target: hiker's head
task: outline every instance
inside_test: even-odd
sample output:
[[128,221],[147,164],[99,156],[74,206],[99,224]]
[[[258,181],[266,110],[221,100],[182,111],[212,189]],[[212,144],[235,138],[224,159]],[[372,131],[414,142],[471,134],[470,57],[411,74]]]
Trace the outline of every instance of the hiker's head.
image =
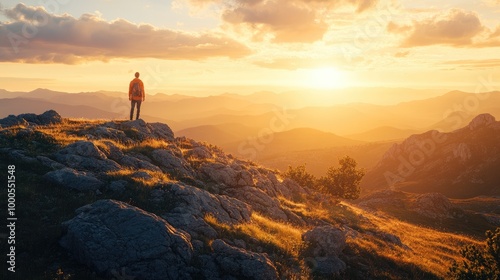
[[135,75],[136,78],[139,78],[140,74],[139,72],[136,72]]

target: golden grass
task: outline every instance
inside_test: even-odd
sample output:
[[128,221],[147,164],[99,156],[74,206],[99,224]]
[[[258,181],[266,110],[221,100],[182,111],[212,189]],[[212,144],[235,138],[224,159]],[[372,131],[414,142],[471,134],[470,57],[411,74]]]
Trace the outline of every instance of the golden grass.
[[[172,179],[168,177],[168,175],[162,172],[153,171],[141,169],[139,170],[135,170],[131,168],[123,168],[117,171],[112,171],[105,173],[109,176],[115,178],[128,178],[141,185],[147,187],[153,187],[160,183],[165,183],[172,182]],[[131,176],[138,171],[144,172],[152,177],[151,179],[137,178]]]
[[254,238],[265,244],[269,244],[294,257],[298,257],[302,243],[301,235],[306,231],[306,228],[301,228],[291,224],[279,221],[275,221],[260,214],[253,211],[250,222],[234,225],[229,225],[219,222],[214,216],[209,214],[205,216],[205,221],[209,224],[217,228],[225,230],[230,232],[242,234],[252,238]]
[[281,206],[285,209],[291,210],[296,213],[299,213],[304,216],[316,219],[328,220],[331,216],[328,210],[323,207],[316,207],[309,205],[305,203],[301,203],[290,200],[282,196],[278,196],[278,200],[280,201]]
[[460,248],[467,244],[481,244],[476,240],[463,235],[443,232],[433,229],[418,226],[378,213],[372,213],[365,211],[350,204],[343,202],[342,205],[357,214],[365,217],[373,224],[374,228],[384,232],[398,236],[403,244],[408,248],[388,244],[370,236],[366,236],[354,238],[348,238],[347,242],[353,243],[358,246],[371,252],[376,252],[381,256],[385,257],[399,263],[413,264],[423,270],[434,274],[441,277],[445,277],[448,270],[452,263],[461,259],[459,252]]

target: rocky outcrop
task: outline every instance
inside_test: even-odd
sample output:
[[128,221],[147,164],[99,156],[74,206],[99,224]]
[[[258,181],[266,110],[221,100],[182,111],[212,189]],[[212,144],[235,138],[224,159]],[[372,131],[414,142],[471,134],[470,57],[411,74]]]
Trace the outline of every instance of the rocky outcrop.
[[240,163],[234,162],[228,165],[221,162],[209,162],[201,165],[198,171],[203,174],[210,180],[218,183],[218,192],[238,199],[249,204],[257,211],[266,213],[273,219],[285,221],[294,221],[303,222],[300,217],[290,212],[283,209],[278,199],[278,195],[287,198],[291,198],[295,195],[303,195],[307,192],[295,182],[291,180],[279,181],[274,173],[270,172],[266,169],[249,166],[244,166]]
[[[41,166],[46,182],[81,192],[93,192],[97,195],[130,201],[136,205],[144,205],[151,213],[117,200],[100,200],[77,209],[75,217],[62,224],[63,234],[60,243],[70,256],[105,279],[124,275],[137,279],[279,279],[278,271],[273,262],[277,263],[290,256],[274,254],[270,256],[263,252],[268,243],[259,236],[251,236],[242,229],[252,222],[252,212],[256,211],[278,225],[284,221],[295,226],[306,226],[305,215],[301,209],[294,210],[293,198],[307,195],[307,191],[291,179],[283,180],[278,173],[251,162],[237,159],[216,147],[185,138],[175,138],[169,127],[163,124],[151,124],[143,121],[71,122],[71,132],[58,131],[58,139],[64,139],[65,134],[83,139],[69,144],[59,142],[33,123],[52,122],[36,116],[25,115],[14,119],[28,127],[11,131],[7,129],[0,137],[9,137],[8,141],[21,137],[30,143],[37,139],[47,139],[42,144],[51,147],[44,155],[32,156],[34,152],[13,148],[3,148],[0,152],[20,161]],[[334,263],[322,260],[323,255],[317,254],[311,258],[320,262],[320,271],[333,271],[323,268]],[[293,271],[300,271],[301,267],[296,264]],[[286,205],[281,202],[286,200],[291,200]]]
[[414,193],[423,193],[438,192],[452,198],[468,198],[481,195],[499,195],[498,189],[490,187],[499,185],[500,179],[495,173],[500,163],[500,149],[497,145],[500,141],[500,122],[496,121],[494,117],[488,114],[477,115],[467,126],[448,133],[444,133],[434,130],[411,136],[402,142],[393,145],[384,155],[377,165],[366,174],[360,184],[361,189],[366,193],[372,191],[391,188]]
[[80,170],[93,171],[99,172],[116,171],[120,170],[121,166],[114,161],[107,159],[106,155],[101,151],[97,147],[93,142],[87,141],[79,141],[69,145],[56,153],[55,156],[56,160],[64,164],[69,167]]
[[217,239],[212,242],[212,248],[214,252],[214,258],[223,275],[235,277],[239,279],[244,279],[267,280],[279,279],[277,274],[276,269],[268,257],[264,254],[253,253],[228,245],[224,241]]
[[205,215],[211,215],[219,222],[228,225],[232,225],[250,221],[252,209],[248,204],[234,198],[223,195],[212,194],[204,190],[196,188],[191,186],[178,184],[171,184],[164,195],[168,198],[175,197],[175,208],[162,216],[173,225],[186,231],[195,237],[206,237],[213,238],[217,237],[216,231],[204,221]]
[[483,127],[488,126],[495,123],[496,121],[495,117],[489,114],[482,114],[477,116],[468,124],[467,128],[470,130],[474,130],[480,127]]
[[44,178],[49,181],[60,186],[72,189],[83,192],[86,191],[95,191],[102,187],[104,183],[91,174],[84,172],[80,172],[70,168],[65,168],[58,170],[49,172],[44,175]]
[[188,268],[193,256],[193,251],[189,235],[176,229],[160,217],[124,203],[112,200],[101,200],[76,210],[77,216],[70,220],[63,223],[63,237],[60,242],[61,246],[68,250],[74,258],[92,268],[100,274],[110,276],[117,271],[123,271],[135,279],[191,279]]
[[113,127],[121,130],[125,132],[129,138],[136,140],[159,139],[167,141],[174,141],[174,134],[171,129],[167,125],[160,123],[152,123],[150,124],[141,119],[133,121],[126,121],[122,123],[117,127]]
[[[390,190],[382,190],[369,195],[359,200],[357,204],[362,207],[369,208],[375,210],[381,210],[391,213],[394,211],[399,214],[407,211],[409,215],[415,216],[417,214],[427,218],[438,220],[449,218],[458,218],[462,215],[460,211],[445,195],[438,193],[414,194],[400,191]],[[401,242],[392,242],[397,244]]]
[[176,175],[180,177],[193,177],[194,173],[190,166],[184,158],[176,156],[174,152],[170,150],[164,149],[158,149],[152,152],[152,157],[158,164],[161,169],[165,172]]
[[453,212],[454,206],[447,197],[441,194],[437,193],[428,193],[417,196],[411,207],[415,211],[421,215],[434,219],[453,218]]
[[304,255],[307,261],[312,268],[313,272],[323,275],[330,275],[337,274],[346,269],[346,265],[339,257],[339,255],[346,246],[346,240],[345,233],[339,229],[335,228],[332,226],[321,226],[308,231],[303,234],[302,238],[306,244]]
[[18,125],[25,125],[23,126],[32,125],[45,125],[61,123],[62,122],[62,118],[57,112],[53,110],[49,110],[40,115],[32,114],[22,114],[17,116],[11,115],[5,118],[0,120],[0,127],[8,127]]

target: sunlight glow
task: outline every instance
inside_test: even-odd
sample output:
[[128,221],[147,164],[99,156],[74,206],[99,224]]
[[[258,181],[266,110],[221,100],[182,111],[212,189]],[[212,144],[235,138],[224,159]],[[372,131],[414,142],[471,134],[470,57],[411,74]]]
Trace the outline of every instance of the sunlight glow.
[[331,67],[323,67],[321,68],[307,69],[303,70],[303,86],[310,88],[321,89],[330,89],[344,87],[346,86],[345,76],[343,72],[335,68]]

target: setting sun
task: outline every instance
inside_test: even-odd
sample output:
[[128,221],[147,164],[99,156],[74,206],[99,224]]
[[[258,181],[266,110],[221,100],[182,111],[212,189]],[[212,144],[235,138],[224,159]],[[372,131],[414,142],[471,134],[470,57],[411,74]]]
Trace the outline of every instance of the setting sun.
[[303,85],[306,87],[318,89],[330,89],[344,87],[346,86],[345,76],[344,73],[332,67],[322,67],[324,68],[319,68],[304,70],[304,76]]

